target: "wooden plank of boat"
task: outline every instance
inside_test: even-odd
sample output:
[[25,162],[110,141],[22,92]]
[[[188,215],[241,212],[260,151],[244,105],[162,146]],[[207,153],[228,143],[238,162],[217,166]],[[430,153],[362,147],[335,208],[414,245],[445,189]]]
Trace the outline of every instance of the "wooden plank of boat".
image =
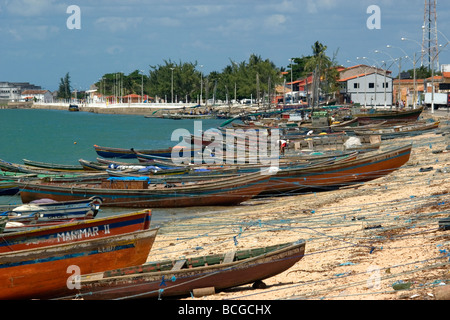
[[398,169],[409,161],[412,148],[411,144],[374,154],[363,156],[351,161],[347,161],[323,165],[314,165],[303,168],[279,170],[276,174],[271,176],[265,193],[279,193],[303,191],[306,189],[323,189],[339,187],[372,180],[389,174]]
[[22,202],[27,203],[38,198],[48,198],[58,201],[64,201],[88,198],[92,196],[100,196],[103,200],[102,206],[109,206],[143,208],[160,208],[221,205],[237,205],[252,198],[265,189],[268,181],[268,175],[256,172],[225,178],[210,179],[195,182],[172,184],[148,184],[145,178],[141,179],[135,178],[120,178],[104,180],[101,184],[86,185],[72,183],[68,184],[35,182],[37,181],[18,182]]
[[31,228],[20,229],[20,231],[9,232],[7,227],[0,240],[0,253],[38,248],[72,242],[122,234],[149,229],[152,215],[150,210],[147,209],[142,211],[122,214],[99,218],[77,221],[55,222],[35,225]]
[[21,299],[44,299],[72,294],[77,286],[76,280],[80,274],[86,274],[139,265],[145,263],[155,239],[158,229],[149,229],[141,231],[62,244],[32,249],[0,253],[0,299],[16,300]]
[[242,250],[235,252],[233,260],[224,262],[225,255],[221,254],[186,259],[183,267],[179,269],[173,268],[176,262],[170,261],[150,262],[140,266],[85,275],[81,276],[79,295],[86,300],[97,300],[155,298],[187,296],[196,288],[214,287],[216,292],[235,287],[256,282],[269,278],[286,271],[302,259],[305,253],[305,241],[301,240],[297,242],[260,248]]

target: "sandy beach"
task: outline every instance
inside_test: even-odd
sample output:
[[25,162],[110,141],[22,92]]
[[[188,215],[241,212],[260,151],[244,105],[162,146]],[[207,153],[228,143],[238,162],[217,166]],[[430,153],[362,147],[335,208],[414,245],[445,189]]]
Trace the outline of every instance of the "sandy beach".
[[[263,289],[253,289],[251,284],[199,298],[189,297],[185,300],[390,300],[436,300],[436,290],[447,284],[450,278],[449,267],[450,248],[449,231],[439,229],[439,220],[450,215],[450,150],[445,150],[450,144],[450,130],[446,116],[441,121],[440,129],[422,135],[383,141],[382,149],[413,142],[412,154],[408,163],[399,170],[387,176],[368,182],[337,190],[282,197],[255,199],[233,208],[224,208],[222,212],[205,214],[195,219],[177,220],[162,227],[149,257],[149,261],[172,258],[196,256],[299,240],[306,240],[305,257],[287,271],[264,281],[267,287]],[[423,114],[426,119],[431,114]]]

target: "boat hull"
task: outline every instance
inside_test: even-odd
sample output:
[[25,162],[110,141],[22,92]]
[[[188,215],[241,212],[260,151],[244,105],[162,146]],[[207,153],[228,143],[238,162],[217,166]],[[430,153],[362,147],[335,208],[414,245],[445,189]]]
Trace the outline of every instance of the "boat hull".
[[29,183],[19,183],[21,199],[23,203],[27,203],[36,199],[43,198],[49,198],[58,201],[63,201],[87,198],[94,196],[100,196],[103,201],[102,206],[111,207],[148,208],[172,208],[181,207],[227,205],[237,205],[252,198],[265,190],[269,177],[258,173],[252,173],[250,178],[247,176],[227,178],[225,182],[209,183],[192,187],[184,186],[153,189],[122,189],[103,188],[101,187],[95,188],[85,188],[74,185],[50,184],[27,182]]
[[71,278],[79,274],[83,274],[138,265],[145,263],[155,239],[157,232],[157,228],[143,231],[121,235],[60,245],[0,254],[0,299],[44,299],[72,294],[78,283],[70,283]]
[[138,212],[130,213],[107,217],[74,222],[70,222],[47,226],[16,232],[9,232],[2,234],[0,241],[0,253],[46,247],[47,246],[57,245],[79,241],[117,235],[149,229],[151,221],[151,210],[144,210]]
[[408,162],[410,157],[412,146],[407,146],[373,156],[369,156],[350,161],[335,164],[320,166],[314,166],[303,169],[295,170],[282,170],[270,178],[266,193],[278,193],[302,191],[306,189],[323,189],[339,187],[373,180],[389,174],[396,170]]
[[257,281],[266,279],[286,271],[303,258],[305,250],[305,242],[301,241],[296,244],[266,254],[243,260],[206,266],[187,268],[173,271],[147,272],[143,266],[118,271],[123,275],[108,277],[107,273],[84,275],[81,281],[81,296],[85,299],[122,299],[159,298],[174,296],[187,296],[195,289],[213,287],[216,292],[233,287],[253,283]]

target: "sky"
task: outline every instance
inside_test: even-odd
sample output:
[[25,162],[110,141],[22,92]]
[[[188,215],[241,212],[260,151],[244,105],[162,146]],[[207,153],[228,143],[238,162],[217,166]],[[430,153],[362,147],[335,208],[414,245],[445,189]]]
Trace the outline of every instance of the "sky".
[[[413,69],[412,59],[415,52],[420,64],[424,17],[424,0],[223,0],[88,0],[73,0],[69,2],[57,0],[0,0],[0,81],[29,82],[51,91],[57,90],[60,80],[66,73],[70,74],[72,87],[78,90],[86,90],[106,73],[122,72],[127,74],[140,69],[147,75],[151,66],[165,65],[165,61],[197,63],[197,69],[207,74],[213,71],[221,72],[231,61],[238,62],[247,61],[252,53],[272,61],[278,67],[289,68],[289,58],[312,55],[311,47],[317,40],[327,47],[327,55],[335,58],[336,62],[346,67],[360,63],[374,65],[403,56],[402,69]],[[439,56],[439,63],[450,64],[450,45],[445,47],[450,37],[450,1],[437,0],[437,25],[439,44],[443,44]],[[389,63],[394,74],[398,74],[398,64]]]

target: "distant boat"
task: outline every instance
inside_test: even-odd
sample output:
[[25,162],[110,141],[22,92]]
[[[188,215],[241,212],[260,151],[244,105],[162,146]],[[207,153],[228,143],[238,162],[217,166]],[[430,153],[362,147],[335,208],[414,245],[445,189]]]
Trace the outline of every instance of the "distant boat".
[[93,299],[97,300],[154,298],[176,296],[189,296],[195,289],[214,288],[214,292],[234,287],[257,282],[272,277],[289,269],[304,257],[305,247],[305,241],[300,240],[296,242],[257,248],[251,248],[228,253],[182,259],[177,261],[168,261],[150,262],[140,266],[108,271],[92,274],[82,274],[80,281],[80,294],[82,298],[88,300]]
[[407,136],[420,135],[426,131],[435,129],[439,128],[440,121],[435,121],[430,123],[424,122],[418,122],[410,124],[398,125],[386,127],[382,127],[369,129],[365,130],[356,130],[353,132],[357,135],[366,135],[364,136],[373,135],[380,135],[382,139],[389,139],[403,136]]
[[70,104],[68,110],[72,112],[80,111],[79,110],[79,109],[78,105],[76,105]]
[[[164,149],[137,149],[131,148],[127,149],[123,148],[107,147],[102,147],[94,144],[94,148],[98,156],[105,158],[133,159],[137,158],[136,157],[136,153],[159,156],[157,157],[171,158],[173,152],[177,152],[178,148],[180,150],[178,152],[182,152],[184,148],[176,146]],[[191,149],[191,156],[194,156],[195,153],[202,150],[199,148]]]
[[422,112],[424,108],[420,106],[420,108],[404,110],[375,110],[372,112],[361,113],[353,114],[354,117],[358,118],[359,125],[363,125],[370,124],[375,122],[379,122],[386,121],[389,123],[410,122],[417,121]]

